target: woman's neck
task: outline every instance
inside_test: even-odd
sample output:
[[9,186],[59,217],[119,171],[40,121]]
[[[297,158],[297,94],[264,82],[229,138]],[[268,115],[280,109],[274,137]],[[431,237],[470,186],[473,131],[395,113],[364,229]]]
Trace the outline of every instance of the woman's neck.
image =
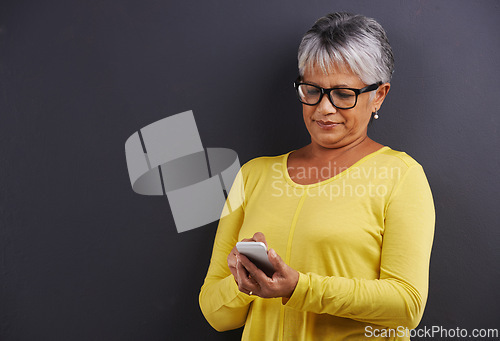
[[336,160],[344,156],[348,156],[345,154],[363,154],[373,149],[375,150],[380,148],[381,145],[372,140],[366,135],[350,143],[340,147],[336,148],[327,148],[320,145],[316,143],[312,142],[305,149],[306,158],[313,160],[329,161]]

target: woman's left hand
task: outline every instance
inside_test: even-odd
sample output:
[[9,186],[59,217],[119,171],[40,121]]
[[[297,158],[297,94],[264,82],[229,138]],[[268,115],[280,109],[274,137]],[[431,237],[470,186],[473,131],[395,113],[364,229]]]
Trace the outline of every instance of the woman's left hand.
[[271,248],[268,253],[268,257],[275,270],[272,278],[268,277],[265,273],[256,266],[245,256],[241,254],[237,254],[237,279],[239,290],[247,294],[256,295],[263,298],[267,298],[282,297],[286,299],[290,298],[297,284],[299,277],[299,273],[285,263],[277,253]]

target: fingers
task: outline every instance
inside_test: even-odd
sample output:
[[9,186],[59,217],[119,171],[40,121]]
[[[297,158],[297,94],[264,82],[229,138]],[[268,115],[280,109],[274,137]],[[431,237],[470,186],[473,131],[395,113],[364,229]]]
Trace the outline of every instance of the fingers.
[[[235,245],[227,257],[227,261],[228,267],[231,273],[235,279],[238,284],[240,282],[240,278],[238,278],[237,273],[237,258],[240,254]],[[252,238],[251,239],[247,238],[240,240],[243,242],[248,242],[263,241],[265,244],[265,238],[263,234],[262,233],[258,233],[253,236],[257,236],[257,240],[256,240]]]
[[298,282],[299,277],[299,273],[295,270],[287,265],[275,251],[274,249],[269,249],[269,259],[276,271],[271,279],[244,255],[239,253],[236,257],[236,281],[241,292],[251,295],[255,295],[264,298],[279,297],[290,298]]
[[286,298],[290,298],[293,293],[298,282],[300,276],[298,272],[286,264],[273,248],[268,252],[269,256],[269,259],[276,271],[273,276],[272,281],[279,282],[279,292],[278,296]]
[[256,280],[255,275],[246,268],[243,264],[242,258],[245,258],[245,261],[252,263],[244,256],[240,254],[237,258],[237,268],[236,266],[237,274],[237,281],[238,287],[240,291],[245,293],[250,294],[250,293],[255,294],[259,291],[260,287]]
[[267,242],[263,233],[262,232],[258,232],[254,234],[252,238],[247,238],[240,240],[243,242],[263,242],[268,248]]
[[239,254],[239,253],[236,247],[234,247],[229,254],[227,258],[227,261],[228,267],[231,273],[237,282],[238,282],[237,273],[236,275],[237,269],[237,257]]
[[269,280],[269,277],[260,269],[252,262],[246,257],[243,255],[239,255],[239,259],[245,269],[251,278],[252,279],[260,286]]
[[236,258],[239,253],[236,248],[237,247],[234,247],[229,254],[227,258],[227,261],[229,268],[235,268],[236,266]]
[[273,266],[276,272],[283,272],[284,269],[285,271],[286,265],[286,264],[282,259],[275,251],[274,249],[270,249],[268,252],[268,256],[269,260]]
[[263,233],[262,232],[258,232],[253,235],[252,240],[258,242],[262,242],[266,245],[266,249],[268,247],[267,242]]
[[242,239],[241,242],[249,242],[256,241],[252,238],[244,238],[246,239]]
[[[247,257],[242,254],[240,254],[235,246],[228,256],[228,265],[230,270],[234,277],[240,291],[252,295],[257,295],[261,296],[261,287],[265,282],[270,280],[265,273],[252,263]],[[243,242],[261,242],[265,244],[267,249],[267,242],[263,233],[257,231],[251,239],[246,238],[241,240]]]
[[[233,270],[234,268],[234,273],[236,270],[236,259],[238,255],[240,255],[239,251],[237,249],[235,245],[231,251],[228,256],[227,259],[228,266],[233,274],[234,276]],[[255,240],[253,239],[246,238],[241,240],[243,242],[255,242]]]

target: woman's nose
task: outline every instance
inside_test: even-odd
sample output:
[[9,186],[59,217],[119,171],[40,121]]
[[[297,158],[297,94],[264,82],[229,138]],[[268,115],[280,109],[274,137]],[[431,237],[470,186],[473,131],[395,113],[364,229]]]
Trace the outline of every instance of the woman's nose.
[[337,109],[332,103],[329,98],[330,97],[326,94],[325,93],[320,101],[317,106],[317,111],[323,115],[333,114],[336,113]]

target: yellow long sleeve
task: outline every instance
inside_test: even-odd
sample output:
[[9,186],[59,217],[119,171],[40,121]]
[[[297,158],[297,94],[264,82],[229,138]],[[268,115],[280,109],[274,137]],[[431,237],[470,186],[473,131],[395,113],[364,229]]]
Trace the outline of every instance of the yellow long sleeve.
[[[427,298],[429,261],[433,237],[435,216],[432,196],[422,167],[406,154],[385,147],[364,158],[348,169],[334,177],[314,185],[298,185],[291,180],[286,169],[287,154],[276,157],[264,157],[255,159],[241,167],[242,181],[233,185],[230,195],[244,195],[244,205],[220,220],[209,270],[200,294],[200,306],[209,323],[218,330],[233,329],[244,325],[243,340],[326,340],[363,339],[367,328],[378,329],[415,328],[421,319]],[[278,299],[255,298],[239,292],[227,265],[227,256],[238,240],[250,237],[257,231],[263,232],[270,247],[274,248],[290,266],[300,272],[299,282],[291,298],[284,304]],[[394,336],[383,340],[408,340],[407,336]]]
[[[245,324],[250,302],[254,299],[249,296],[240,292],[227,264],[227,257],[238,240],[239,229],[242,224],[244,217],[244,191],[242,181],[243,180],[240,169],[230,192],[224,208],[223,216],[220,220],[214,244],[210,266],[203,286],[200,292],[199,300],[201,309],[205,317],[212,327],[219,331],[229,330],[239,328]],[[229,213],[229,202],[243,202],[242,206],[236,207]]]
[[434,218],[432,198],[423,171],[419,165],[415,165],[408,169],[389,200],[386,211],[380,266],[380,279],[347,278],[335,276],[328,277],[310,273],[301,275],[293,295],[286,305],[295,309],[321,314],[325,313],[394,328],[401,326],[413,329],[418,325],[422,316],[427,296],[428,274],[428,267],[433,235]]

